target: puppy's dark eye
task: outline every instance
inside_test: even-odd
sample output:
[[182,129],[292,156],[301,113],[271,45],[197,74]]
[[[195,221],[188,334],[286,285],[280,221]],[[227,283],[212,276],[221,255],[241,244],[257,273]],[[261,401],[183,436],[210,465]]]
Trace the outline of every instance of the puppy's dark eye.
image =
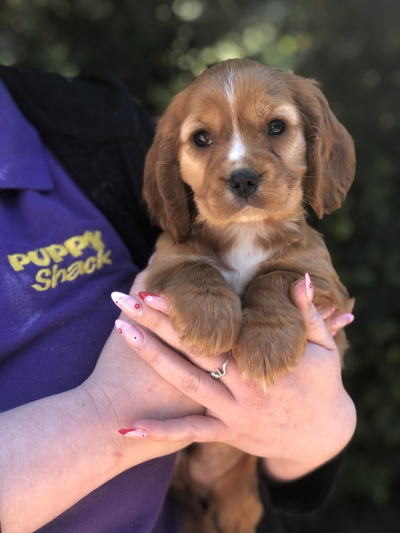
[[213,141],[209,133],[205,131],[200,131],[195,134],[193,138],[196,145],[200,147],[204,147],[213,144]]
[[268,125],[268,135],[280,135],[284,132],[286,128],[286,124],[281,120],[275,119],[277,120],[272,120]]

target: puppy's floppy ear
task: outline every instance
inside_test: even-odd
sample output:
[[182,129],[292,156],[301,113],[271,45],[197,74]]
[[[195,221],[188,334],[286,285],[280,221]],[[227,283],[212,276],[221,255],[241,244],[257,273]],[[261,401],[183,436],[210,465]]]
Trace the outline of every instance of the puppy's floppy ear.
[[165,231],[171,234],[175,242],[184,242],[190,230],[190,219],[187,195],[184,184],[180,176],[178,156],[178,149],[180,126],[177,116],[174,112],[175,106],[171,105],[158,123],[155,138],[146,158],[144,173],[144,181],[143,194],[148,207],[151,218],[156,223]]
[[316,85],[315,81],[296,77],[297,90],[293,96],[301,113],[304,123],[308,148],[308,170],[304,182],[304,191],[306,200],[320,219],[324,214],[328,214],[339,208],[347,193],[354,178],[355,170],[355,153],[353,141],[346,129],[336,118],[332,112],[326,99]]

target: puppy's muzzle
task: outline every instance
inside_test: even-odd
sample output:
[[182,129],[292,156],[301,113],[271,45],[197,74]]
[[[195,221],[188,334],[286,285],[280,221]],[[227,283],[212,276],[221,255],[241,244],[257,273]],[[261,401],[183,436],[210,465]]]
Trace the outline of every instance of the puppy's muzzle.
[[227,182],[230,189],[236,195],[247,199],[250,195],[254,193],[257,189],[261,179],[260,175],[254,171],[250,169],[240,169],[231,173],[231,174]]

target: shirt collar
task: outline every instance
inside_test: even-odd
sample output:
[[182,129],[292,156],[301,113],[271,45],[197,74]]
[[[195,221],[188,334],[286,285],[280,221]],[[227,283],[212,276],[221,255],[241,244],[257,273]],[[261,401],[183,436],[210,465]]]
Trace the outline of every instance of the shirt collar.
[[31,189],[43,191],[48,191],[52,189],[53,185],[46,160],[44,147],[39,135],[36,130],[20,111],[9,94],[4,84],[0,81],[0,189]]

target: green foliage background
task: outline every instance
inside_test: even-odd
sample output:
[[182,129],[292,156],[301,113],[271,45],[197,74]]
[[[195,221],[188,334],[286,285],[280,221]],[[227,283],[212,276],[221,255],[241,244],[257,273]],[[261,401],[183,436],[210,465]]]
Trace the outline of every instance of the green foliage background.
[[357,178],[342,209],[318,223],[318,228],[324,233],[337,270],[352,295],[356,297],[355,321],[348,330],[352,346],[343,379],[358,408],[358,429],[349,449],[335,495],[325,509],[309,519],[300,521],[296,531],[338,533],[400,532],[400,248],[400,178],[400,2],[396,0],[148,0],[4,0],[0,5],[0,63],[58,71],[65,75],[110,71],[120,77],[149,111],[157,115],[174,95],[211,63],[233,57],[251,57],[284,69],[292,69],[299,74],[318,79],[334,111],[354,137],[358,155]]

